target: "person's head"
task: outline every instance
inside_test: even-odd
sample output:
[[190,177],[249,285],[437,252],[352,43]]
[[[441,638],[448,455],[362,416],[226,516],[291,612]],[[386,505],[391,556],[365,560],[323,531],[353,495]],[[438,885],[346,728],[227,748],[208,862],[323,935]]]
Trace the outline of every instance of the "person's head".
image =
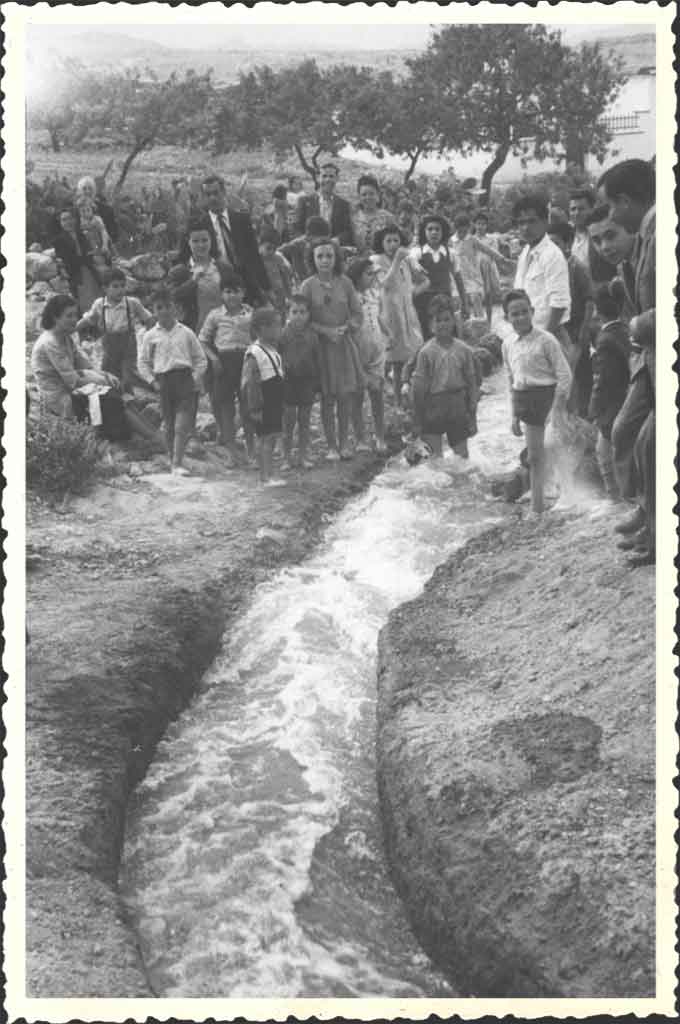
[[59,335],[67,335],[73,332],[78,321],[78,305],[72,296],[64,294],[58,294],[53,296],[46,302],[41,315],[41,325],[44,330],[50,330]]
[[202,218],[191,219],[187,229],[188,243],[192,258],[197,263],[205,263],[210,259],[211,241],[211,236],[208,223]]
[[272,193],[272,197],[275,203],[281,202],[286,203],[287,201],[287,190],[285,185],[281,184],[275,186]]
[[340,275],[342,271],[342,259],[340,251],[336,244],[329,238],[315,240],[309,247],[309,263],[312,273],[325,276],[329,274]]
[[649,309],[638,315],[631,320],[630,329],[633,340],[642,347],[649,348],[655,347],[655,309]]
[[309,242],[317,239],[330,237],[330,227],[328,223],[324,218],[317,216],[310,216],[305,223],[305,234]]
[[159,325],[165,328],[169,328],[174,324],[176,317],[176,310],[172,292],[167,286],[160,286],[152,292],[150,299],[151,309]]
[[339,175],[338,167],[332,163],[326,163],[321,166],[319,174],[319,187],[321,192],[329,196],[333,194]]
[[101,273],[101,282],[108,300],[115,304],[121,300],[125,294],[126,284],[126,274],[119,268],[110,268]]
[[223,268],[220,273],[220,284],[223,303],[229,312],[237,312],[241,307],[243,302],[245,289],[243,280],[240,275],[230,268]]
[[59,215],[59,222],[62,229],[72,234],[76,231],[77,224],[75,211],[71,208],[65,208]]
[[308,297],[300,293],[292,294],[289,302],[288,321],[291,326],[296,329],[300,329],[306,326],[309,322],[311,311],[311,304]]
[[455,336],[456,324],[456,306],[452,297],[444,294],[438,294],[433,297],[428,306],[428,316],[432,334],[439,341],[447,341]]
[[79,196],[84,196],[94,201],[96,194],[96,186],[94,178],[90,176],[84,176],[77,182],[76,191]]
[[408,241],[396,224],[390,224],[376,231],[373,237],[373,248],[375,253],[387,255],[389,258],[393,258],[398,248],[407,246]]
[[420,245],[428,244],[431,248],[436,250],[441,245],[446,245],[450,236],[450,228],[448,222],[441,216],[434,214],[428,214],[421,221],[419,231],[419,239]]
[[397,204],[396,214],[397,224],[402,228],[412,231],[415,212],[415,206],[408,200],[404,199]]
[[371,175],[363,175],[359,177],[357,184],[357,191],[361,208],[372,213],[380,204],[380,189],[377,179]]
[[596,207],[587,219],[587,227],[589,235],[597,252],[609,263],[615,266],[630,257],[634,243],[634,235],[627,231],[624,227],[612,220],[609,206],[601,205]]
[[278,231],[269,225],[263,225],[260,229],[258,237],[258,242],[260,254],[266,258],[271,258],[275,253],[281,243],[281,238]]
[[637,232],[645,215],[655,202],[655,169],[649,162],[639,159],[629,159],[616,164],[602,175],[598,183],[598,188],[601,200],[609,205],[611,219],[631,233]]
[[459,214],[455,217],[454,224],[457,234],[461,239],[466,237],[470,230],[471,226],[471,222],[469,216],[463,213],[464,214]]
[[526,335],[531,331],[533,324],[533,310],[529,297],[523,289],[513,289],[505,294],[502,301],[503,310],[506,318],[518,335]]
[[569,199],[569,205],[568,210],[571,223],[577,231],[584,231],[586,227],[586,221],[589,215],[595,207],[595,198],[591,189],[580,189],[571,192]]
[[211,211],[217,214],[221,213],[224,209],[226,205],[226,184],[224,180],[220,175],[210,175],[203,179],[201,186],[204,205]]
[[575,233],[573,227],[567,223],[557,223],[553,224],[549,224],[547,232],[552,241],[557,245],[566,257],[569,257]]
[[301,192],[303,189],[303,183],[300,177],[295,175],[291,175],[288,179],[288,187],[291,192]]
[[253,313],[251,320],[251,334],[262,343],[275,348],[280,339],[281,333],[281,317],[279,312],[271,306],[258,307]]
[[566,212],[560,207],[556,205],[551,205],[549,209],[549,215],[548,220],[549,224],[563,224],[569,222],[569,218]]
[[526,244],[532,246],[538,243],[545,235],[548,224],[548,207],[546,201],[538,195],[525,195],[514,204],[512,214],[518,228],[521,240]]
[[371,259],[366,257],[353,259],[347,267],[346,273],[354,285],[356,290],[360,292],[366,291],[373,285],[375,277],[375,271]]
[[623,282],[619,278],[614,278],[610,282],[602,283],[594,291],[594,305],[599,318],[604,322],[620,319],[626,299],[626,294]]
[[475,234],[479,237],[484,237],[488,231],[489,225],[489,219],[487,213],[480,210],[475,213],[474,224]]

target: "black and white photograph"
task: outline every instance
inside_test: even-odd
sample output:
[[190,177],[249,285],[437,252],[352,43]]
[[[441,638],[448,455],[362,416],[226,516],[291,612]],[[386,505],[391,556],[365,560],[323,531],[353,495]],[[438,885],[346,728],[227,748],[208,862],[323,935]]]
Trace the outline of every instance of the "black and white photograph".
[[[3,193],[5,477],[6,970],[8,1019],[65,1020],[380,1018],[674,1014],[675,659],[674,654],[675,258],[673,9],[654,3],[549,5],[386,4],[5,5]],[[661,306],[660,361],[656,359],[656,298]]]

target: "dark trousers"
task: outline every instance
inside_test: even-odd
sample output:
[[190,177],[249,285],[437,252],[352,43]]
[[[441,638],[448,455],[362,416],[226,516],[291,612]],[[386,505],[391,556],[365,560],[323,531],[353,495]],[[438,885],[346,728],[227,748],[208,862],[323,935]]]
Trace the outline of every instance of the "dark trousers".
[[639,432],[634,448],[634,459],[636,474],[639,484],[639,500],[645,514],[646,524],[649,532],[651,549],[655,549],[655,410],[651,410]]
[[614,468],[622,498],[634,499],[641,492],[641,485],[635,465],[634,452],[636,442],[641,429],[653,407],[653,392],[649,374],[646,368],[637,373],[631,382],[624,402],[613,424],[611,436],[614,458]]

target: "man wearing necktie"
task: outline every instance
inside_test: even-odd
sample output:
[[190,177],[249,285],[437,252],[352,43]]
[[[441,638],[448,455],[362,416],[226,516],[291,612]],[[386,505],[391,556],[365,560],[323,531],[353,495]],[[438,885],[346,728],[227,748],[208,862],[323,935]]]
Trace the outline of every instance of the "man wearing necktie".
[[[230,209],[227,205],[227,195],[225,181],[217,175],[209,175],[202,183],[203,204],[206,210],[206,227],[211,238],[210,256],[219,263],[231,267],[241,275],[244,281],[246,301],[252,305],[261,304],[264,296],[271,287],[259,252],[255,232],[248,213],[240,210]],[[180,248],[180,262],[188,264],[190,257],[188,242],[186,238]]]

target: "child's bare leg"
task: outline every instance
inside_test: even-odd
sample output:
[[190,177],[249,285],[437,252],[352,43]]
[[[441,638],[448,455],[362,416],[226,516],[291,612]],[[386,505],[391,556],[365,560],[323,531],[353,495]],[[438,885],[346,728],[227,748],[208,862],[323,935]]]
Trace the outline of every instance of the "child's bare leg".
[[442,457],[442,435],[422,434],[422,440],[428,444],[432,450],[433,457]]
[[452,448],[455,454],[463,458],[469,458],[469,453],[467,440],[464,440],[453,445]]
[[298,406],[298,437],[300,461],[303,464],[308,461],[308,455],[310,436],[310,425],[312,406],[310,405]]
[[402,375],[403,363],[399,362],[396,362],[392,364],[394,394],[396,403],[399,408],[402,404],[401,392],[402,384]]
[[524,428],[527,447],[527,456],[530,469],[531,493],[531,506],[534,513],[541,514],[544,510],[544,499],[545,465],[546,460],[544,442],[545,427],[525,424]]
[[338,437],[340,450],[341,454],[349,454],[348,439],[350,415],[353,397],[351,394],[343,394],[337,398],[338,430]]
[[178,467],[182,466],[185,449],[193,426],[193,406],[190,407],[183,405],[178,410],[175,417],[175,423],[173,453],[173,466]]
[[273,463],[273,454],[276,441],[278,435],[274,434],[259,438],[259,451],[258,449],[260,468],[260,478],[262,482],[266,482],[271,478]]
[[284,460],[290,464],[292,452],[294,430],[298,411],[296,406],[285,405],[284,409],[283,420],[283,425],[284,431],[283,440]]
[[382,386],[378,388],[369,389],[369,395],[373,421],[375,437],[378,445],[384,445],[384,399]]
[[365,435],[365,428],[363,416],[364,393],[363,388],[361,391],[353,393],[350,397],[351,405],[351,415],[355,444],[363,444]]
[[325,437],[329,451],[337,451],[337,445],[335,423],[335,410],[336,400],[334,396],[328,395],[323,395],[321,401],[321,414]]

